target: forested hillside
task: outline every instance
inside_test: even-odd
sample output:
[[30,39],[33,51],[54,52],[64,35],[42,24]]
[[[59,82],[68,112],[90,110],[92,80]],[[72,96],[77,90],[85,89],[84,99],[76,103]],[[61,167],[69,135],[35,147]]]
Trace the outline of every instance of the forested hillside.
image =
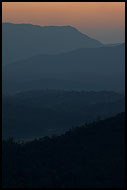
[[3,169],[3,187],[124,187],[125,183],[125,137],[125,114],[121,113],[114,117],[105,120],[101,120],[90,124],[73,129],[60,136],[55,136],[50,138],[46,137],[38,139],[25,143],[22,142],[18,143],[11,139],[7,141],[3,141],[3,151],[2,155],[3,163],[2,165]]

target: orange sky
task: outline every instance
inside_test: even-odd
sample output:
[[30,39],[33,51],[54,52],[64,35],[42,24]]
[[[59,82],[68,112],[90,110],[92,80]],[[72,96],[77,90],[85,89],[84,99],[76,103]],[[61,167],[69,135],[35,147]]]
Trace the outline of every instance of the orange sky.
[[25,23],[30,23],[40,25],[71,25],[75,27],[84,33],[88,34],[90,36],[102,41],[102,42],[109,43],[121,42],[124,41],[125,23],[125,3],[107,2],[108,3],[102,2],[94,2],[96,3],[90,2],[49,2],[2,2],[2,22]]

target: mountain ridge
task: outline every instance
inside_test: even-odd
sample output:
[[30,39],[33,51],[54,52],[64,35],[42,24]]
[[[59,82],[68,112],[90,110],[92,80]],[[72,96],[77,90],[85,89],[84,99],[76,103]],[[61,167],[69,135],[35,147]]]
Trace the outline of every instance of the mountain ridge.
[[7,64],[14,61],[21,60],[19,59],[30,57],[30,56],[42,53],[45,54],[45,53],[52,54],[66,52],[83,47],[91,48],[92,47],[98,47],[103,46],[103,44],[97,40],[94,39],[82,33],[78,30],[75,28],[71,26],[42,26],[27,24],[19,24],[3,23],[2,26],[2,40],[3,60],[3,64]]
[[[110,116],[114,115],[124,110],[124,105],[125,103],[124,96],[115,92],[111,91],[73,91],[57,90],[38,90],[21,92],[7,96],[3,96],[2,103],[3,106],[2,111],[3,115],[2,117],[3,137],[12,136],[16,138],[23,138],[36,137],[41,135],[49,135],[57,133],[61,133],[70,127],[75,126],[87,122],[95,120],[99,116],[102,118],[106,118]],[[51,132],[47,131],[51,129]]]
[[28,142],[23,142],[19,143],[10,138],[8,141],[3,141],[2,146],[2,158],[3,185],[5,187],[41,187],[87,187],[97,187],[106,188],[112,187],[125,188],[125,113],[121,113],[113,117],[88,124],[75,128],[70,130],[64,134],[59,136],[39,138]]
[[[40,80],[45,78],[49,79],[52,78],[60,80],[64,80],[69,81],[65,84],[61,83],[61,87],[66,85],[67,87],[70,81],[75,81],[72,86],[70,85],[70,89],[77,85],[76,90],[80,86],[79,82],[80,82],[83,90],[112,90],[123,91],[124,87],[124,70],[125,48],[124,44],[117,46],[111,47],[89,48],[84,48],[65,53],[52,55],[40,54],[29,58],[24,60],[23,60],[2,66],[3,72],[3,83],[5,88],[11,88],[12,84],[14,86],[17,82],[16,86],[21,90],[21,83],[31,81],[35,81]],[[55,88],[59,87],[52,84],[53,80],[50,81],[41,84],[40,81],[36,86],[42,87],[46,85],[46,88]],[[96,82],[94,85],[94,80]],[[35,86],[33,83],[33,88]],[[15,78],[17,79],[15,82]],[[19,85],[17,85],[19,81]],[[59,84],[60,87],[60,81]],[[77,84],[76,83],[77,80]]]

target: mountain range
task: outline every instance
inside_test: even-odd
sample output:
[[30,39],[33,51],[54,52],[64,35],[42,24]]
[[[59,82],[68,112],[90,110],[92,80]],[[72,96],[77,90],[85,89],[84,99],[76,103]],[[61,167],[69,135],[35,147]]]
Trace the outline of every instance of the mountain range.
[[89,90],[112,90],[122,92],[124,92],[125,80],[125,72],[124,74],[125,68],[125,44],[121,44],[121,45],[109,47],[89,48],[83,48],[76,50],[64,53],[52,55],[42,54],[30,57],[30,58],[18,61],[11,64],[3,65],[2,69],[3,69],[2,73],[3,85],[3,92],[14,92],[21,91],[29,89],[36,89],[36,88],[40,89],[49,88],[62,89]]
[[95,121],[99,118],[103,119],[114,115],[124,111],[124,106],[125,102],[124,97],[120,94],[116,93],[112,91],[98,91],[100,92],[92,91],[75,91],[53,90],[36,90],[32,91],[21,92],[10,96],[3,96],[2,107],[2,128],[3,126],[2,134],[3,138],[7,138],[11,136],[17,139],[28,139],[48,135],[50,136],[54,134],[61,134],[69,129],[78,125],[81,125],[87,122]]
[[71,26],[37,26],[30,24],[22,24],[2,23],[2,110],[2,181],[3,187],[66,187],[119,187],[123,188],[125,185],[125,98],[125,44],[103,44],[97,40],[93,39]]
[[75,28],[71,26],[41,26],[29,24],[21,24],[3,23],[2,26],[2,41],[3,63],[6,64],[23,59],[30,57],[37,54],[53,54],[65,52],[73,50],[80,48],[84,48],[99,47],[103,45],[102,43],[82,33],[78,30]]

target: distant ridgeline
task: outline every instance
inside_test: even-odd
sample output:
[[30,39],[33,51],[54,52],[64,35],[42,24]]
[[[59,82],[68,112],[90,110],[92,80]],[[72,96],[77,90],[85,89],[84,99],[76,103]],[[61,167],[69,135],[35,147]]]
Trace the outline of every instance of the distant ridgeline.
[[77,30],[77,29],[71,26],[41,26],[29,24],[20,24],[4,23],[2,24],[3,52],[3,60],[4,64],[10,63],[16,61],[30,57],[34,55],[41,54],[54,54],[58,53],[65,52],[81,48],[95,47],[99,47],[104,45],[102,43],[96,40],[91,38]]
[[13,93],[19,91],[31,89],[43,89],[47,88],[52,89],[84,90],[112,90],[122,92],[124,92],[125,86],[125,44],[119,44],[113,45],[109,44],[109,46],[105,45],[98,41],[87,36],[88,35],[83,34],[75,28],[71,26],[36,26],[29,24],[19,24],[3,23],[2,31],[3,33],[2,38],[3,68],[2,66],[3,93]]
[[10,139],[7,141],[3,141],[2,146],[2,173],[3,187],[63,187],[103,187],[125,188],[125,115],[126,114],[122,113],[116,116],[105,120],[101,120],[84,126],[73,129],[60,136],[52,137],[53,138],[45,137],[40,139],[25,143],[17,143]]

